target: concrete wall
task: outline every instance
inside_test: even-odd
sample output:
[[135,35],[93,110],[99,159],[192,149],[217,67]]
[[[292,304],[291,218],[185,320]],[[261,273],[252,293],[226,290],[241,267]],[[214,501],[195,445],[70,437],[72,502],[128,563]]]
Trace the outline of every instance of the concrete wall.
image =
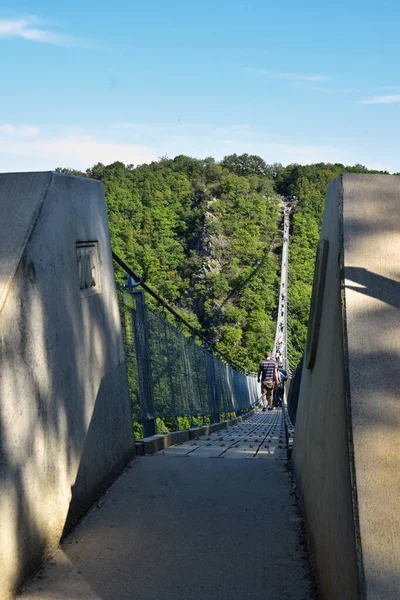
[[[1,238],[0,275],[0,538],[0,599],[10,598],[26,576],[56,547],[62,535],[92,503],[133,455],[134,448],[129,397],[103,190],[99,182],[52,173],[0,174],[0,234]],[[97,242],[97,255],[84,264],[87,247],[77,249],[76,242]]]
[[400,458],[398,447],[400,430],[400,373],[398,369],[400,358],[400,178],[393,176],[345,174],[329,184],[321,237],[330,241],[318,350],[312,371],[304,363],[297,416],[293,460],[295,475],[304,507],[307,525],[314,553],[323,600],[396,599],[400,597]]

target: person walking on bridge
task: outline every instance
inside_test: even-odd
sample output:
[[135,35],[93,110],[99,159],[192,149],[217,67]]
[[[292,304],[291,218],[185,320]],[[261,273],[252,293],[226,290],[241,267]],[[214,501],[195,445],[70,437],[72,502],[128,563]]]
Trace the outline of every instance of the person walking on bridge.
[[268,351],[259,366],[257,377],[259,383],[261,378],[262,405],[262,409],[265,413],[266,407],[269,410],[273,409],[274,387],[280,383],[280,379],[276,362]]
[[284,394],[284,390],[285,382],[288,378],[288,376],[287,371],[283,369],[283,365],[282,363],[282,368],[280,364],[278,366],[278,372],[280,380],[280,384],[276,387],[275,394],[275,405],[277,408],[283,406]]

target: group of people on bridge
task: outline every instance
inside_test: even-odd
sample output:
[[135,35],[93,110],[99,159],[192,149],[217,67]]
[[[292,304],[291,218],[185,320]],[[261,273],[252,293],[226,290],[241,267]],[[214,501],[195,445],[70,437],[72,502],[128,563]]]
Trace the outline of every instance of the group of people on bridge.
[[271,353],[267,352],[264,358],[261,362],[258,370],[257,377],[258,382],[261,382],[261,389],[262,395],[261,399],[262,411],[270,410],[283,406],[284,384],[288,377],[287,371],[280,367]]

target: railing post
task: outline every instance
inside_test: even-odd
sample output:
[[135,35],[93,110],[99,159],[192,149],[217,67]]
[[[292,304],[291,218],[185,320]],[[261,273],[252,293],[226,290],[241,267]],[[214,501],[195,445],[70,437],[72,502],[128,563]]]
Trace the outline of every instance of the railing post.
[[238,417],[242,415],[242,394],[241,385],[242,383],[241,378],[242,374],[235,370],[233,375],[234,379],[234,388],[235,404],[236,408],[235,412],[235,416]]
[[138,372],[138,382],[143,430],[144,438],[157,434],[156,418],[154,401],[153,382],[151,366],[151,359],[148,326],[144,293],[142,290],[132,290],[131,293],[136,302],[136,310],[133,311],[133,326]]
[[219,399],[217,389],[217,385],[215,363],[215,359],[213,355],[209,353],[206,354],[207,360],[207,375],[208,383],[209,397],[211,401],[211,417],[214,424],[220,421]]

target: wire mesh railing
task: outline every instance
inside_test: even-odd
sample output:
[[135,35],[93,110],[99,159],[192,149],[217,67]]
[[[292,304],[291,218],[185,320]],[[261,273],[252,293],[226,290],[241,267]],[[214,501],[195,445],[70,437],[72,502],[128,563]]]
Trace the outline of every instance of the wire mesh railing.
[[131,401],[134,421],[143,425],[145,435],[156,433],[156,419],[170,417],[192,417],[210,415],[213,421],[217,421],[222,413],[240,412],[253,406],[259,399],[259,388],[255,373],[240,372],[198,343],[193,335],[186,335],[147,304],[143,290],[133,289],[129,291],[122,286],[118,286],[118,295]]

